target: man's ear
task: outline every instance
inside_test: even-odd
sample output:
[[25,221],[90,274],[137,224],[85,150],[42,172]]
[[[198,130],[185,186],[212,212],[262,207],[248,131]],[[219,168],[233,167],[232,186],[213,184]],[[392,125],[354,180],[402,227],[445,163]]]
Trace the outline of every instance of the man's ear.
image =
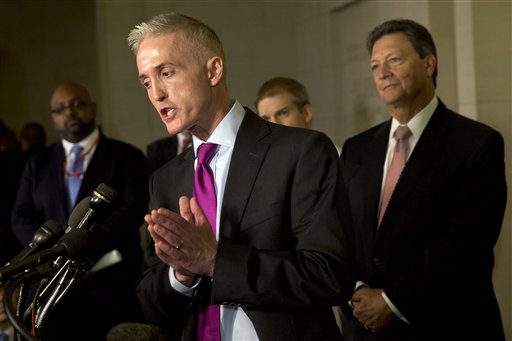
[[97,119],[97,106],[96,102],[90,102],[89,104],[93,113],[95,119],[96,117]]
[[307,104],[303,106],[302,112],[305,118],[306,126],[309,129],[311,129],[312,125],[313,115],[313,108],[311,104]]
[[212,87],[216,86],[221,82],[223,75],[224,67],[222,58],[218,56],[214,56],[207,61],[207,66],[208,78]]
[[433,76],[434,72],[436,68],[437,62],[436,57],[432,54],[430,54],[425,57],[425,65],[427,69],[429,76]]

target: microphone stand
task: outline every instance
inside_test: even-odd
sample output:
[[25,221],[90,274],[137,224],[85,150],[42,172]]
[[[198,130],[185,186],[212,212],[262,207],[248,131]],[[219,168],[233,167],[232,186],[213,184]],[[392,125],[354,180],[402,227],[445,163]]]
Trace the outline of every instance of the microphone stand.
[[4,304],[5,312],[10,322],[13,327],[24,339],[33,341],[37,340],[30,332],[18,317],[15,312],[12,301],[12,298],[15,290],[24,278],[20,276],[15,278],[8,282],[5,288],[4,297]]
[[12,299],[15,291],[19,286],[23,286],[24,281],[28,281],[55,271],[60,265],[56,260],[39,266],[32,270],[26,272],[21,275],[15,277],[5,285],[4,300],[4,304],[5,312],[11,324],[15,330],[17,339],[21,337],[27,340],[36,341],[36,339],[22,322],[18,315],[21,308],[19,301],[15,310]]
[[54,276],[43,290],[36,297],[34,301],[34,309],[36,309],[35,325],[35,329],[39,331],[44,330],[44,324],[48,315],[48,314],[69,291],[73,286],[83,278],[86,272],[91,267],[90,262],[83,260],[67,260],[61,269]]

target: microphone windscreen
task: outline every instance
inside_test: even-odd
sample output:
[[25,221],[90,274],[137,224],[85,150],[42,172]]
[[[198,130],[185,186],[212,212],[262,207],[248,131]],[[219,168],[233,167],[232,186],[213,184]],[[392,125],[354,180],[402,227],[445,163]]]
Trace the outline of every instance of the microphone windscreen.
[[94,191],[95,192],[94,194],[99,196],[103,198],[100,198],[105,201],[110,203],[111,202],[117,197],[117,191],[104,183],[100,183]]
[[47,230],[51,235],[54,235],[60,237],[62,234],[63,236],[63,229],[60,225],[56,220],[50,219],[43,225],[42,224],[42,228]]
[[66,249],[71,259],[75,259],[79,258],[88,257],[92,249],[92,243],[90,238],[89,231],[85,229],[72,229],[61,238],[60,246],[63,245]]
[[91,199],[91,196],[87,196],[78,203],[75,207],[70,214],[70,216],[68,219],[68,226],[71,228],[76,228],[89,209],[89,203]]
[[64,234],[64,230],[56,220],[50,219],[43,224],[36,232],[34,235],[32,242],[39,246],[44,246],[48,242],[54,242],[60,237]]

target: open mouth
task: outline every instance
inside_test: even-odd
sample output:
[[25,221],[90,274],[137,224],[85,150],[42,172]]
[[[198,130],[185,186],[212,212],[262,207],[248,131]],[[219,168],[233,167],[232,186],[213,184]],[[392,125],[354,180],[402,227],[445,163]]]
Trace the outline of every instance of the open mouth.
[[168,120],[172,119],[175,115],[176,109],[167,107],[168,108],[164,108],[159,111],[160,114],[162,119],[167,121]]

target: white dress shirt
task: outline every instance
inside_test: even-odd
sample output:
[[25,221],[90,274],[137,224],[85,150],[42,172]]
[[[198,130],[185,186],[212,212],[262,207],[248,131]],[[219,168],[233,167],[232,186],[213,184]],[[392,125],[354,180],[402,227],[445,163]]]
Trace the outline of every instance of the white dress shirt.
[[[212,158],[209,164],[213,172],[216,190],[217,200],[217,213],[216,217],[217,235],[217,241],[221,227],[220,224],[220,218],[223,196],[233,149],[237,134],[245,114],[245,110],[239,102],[235,100],[234,104],[228,113],[216,128],[207,141],[203,141],[193,135],[193,146],[196,157],[195,163],[197,163],[197,149],[202,143],[209,142],[219,145],[216,153]],[[259,340],[251,320],[240,307],[221,305],[220,314],[221,340],[231,340],[248,341]],[[175,290],[192,297],[199,282],[198,282],[191,288],[185,286],[175,279],[174,272],[170,268],[169,275],[171,284]]]
[[[83,152],[81,156],[84,158],[83,170],[84,174],[88,165],[95,151],[99,138],[100,134],[99,133],[99,129],[96,127],[91,134],[90,134],[85,138],[81,141],[77,143],[83,147]],[[65,151],[66,159],[66,164],[64,169],[68,169],[67,167],[67,163],[69,159],[71,154],[71,150],[74,145],[74,143],[68,141],[63,139],[62,144]]]
[[[412,134],[408,140],[409,147],[408,148],[408,152],[406,156],[406,162],[407,162],[424,130],[438,105],[438,100],[435,95],[430,102],[407,123],[407,125]],[[381,191],[381,196],[380,200],[382,200],[383,190],[388,169],[391,162],[393,153],[396,143],[396,141],[393,136],[395,131],[401,124],[393,117],[389,135],[387,152],[384,167]],[[400,312],[383,291],[382,296],[392,311],[402,320],[407,323],[409,323],[405,316]]]
[[[84,159],[82,179],[85,173],[88,166],[96,149],[100,136],[99,129],[96,127],[89,135],[78,143],[79,145],[83,147],[83,152],[81,156]],[[90,271],[95,272],[118,263],[122,261],[122,256],[120,252],[116,249],[110,251],[105,254],[91,267]],[[70,158],[71,150],[74,145],[74,143],[68,141],[63,139],[62,144],[65,151],[66,160],[66,164],[64,166],[64,170],[68,169],[68,164],[67,163]],[[65,180],[67,177],[67,172],[65,172]]]

